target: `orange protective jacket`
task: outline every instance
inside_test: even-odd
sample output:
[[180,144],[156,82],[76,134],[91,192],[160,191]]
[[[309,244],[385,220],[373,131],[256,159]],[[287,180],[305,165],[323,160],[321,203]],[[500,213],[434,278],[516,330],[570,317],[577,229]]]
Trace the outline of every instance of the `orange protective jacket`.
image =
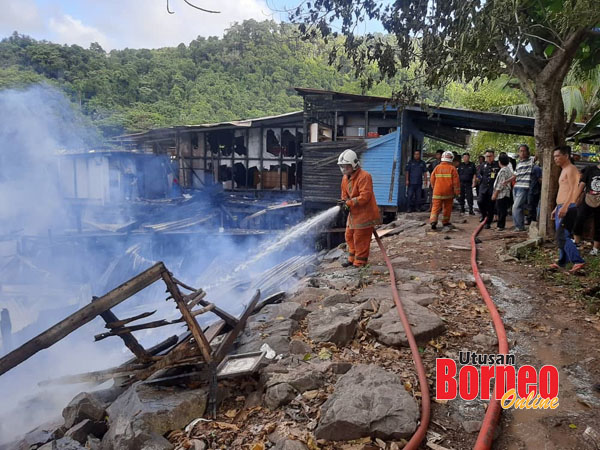
[[433,189],[433,199],[450,199],[456,196],[460,195],[460,182],[457,170],[451,163],[445,162],[441,162],[433,171],[431,175],[431,185]]
[[358,168],[349,179],[345,174],[341,183],[341,197],[346,203],[350,210],[347,222],[347,227],[353,229],[359,229],[371,227],[381,223],[380,213],[374,195],[372,178],[370,174],[361,168]]

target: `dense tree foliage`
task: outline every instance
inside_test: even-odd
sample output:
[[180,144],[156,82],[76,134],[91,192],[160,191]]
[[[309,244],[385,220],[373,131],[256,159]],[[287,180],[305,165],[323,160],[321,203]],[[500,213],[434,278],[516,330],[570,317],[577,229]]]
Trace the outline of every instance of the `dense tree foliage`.
[[[306,37],[334,36],[333,27],[339,25],[345,37],[343,52],[351,61],[357,72],[362,72],[366,64],[377,63],[383,76],[392,77],[401,69],[418,64],[418,80],[437,88],[455,80],[469,81],[496,78],[502,75],[516,78],[520,88],[535,109],[535,140],[540,156],[549,160],[555,146],[564,144],[569,127],[561,92],[565,78],[576,60],[586,70],[600,62],[600,10],[595,0],[396,0],[392,2],[380,0],[314,0],[301,3],[291,15],[294,20],[299,21]],[[550,164],[544,164],[540,231],[550,234],[553,228],[549,215],[554,203],[558,182],[558,171]],[[379,21],[389,34],[384,39],[370,34],[355,36],[356,26],[368,19]],[[405,87],[396,94],[401,99],[413,99],[415,93]]]
[[[203,123],[283,113],[302,108],[301,100],[292,88],[298,86],[338,90],[361,93],[361,86],[348,69],[340,71],[328,64],[330,47],[322,43],[309,43],[301,40],[295,26],[268,21],[260,22],[250,20],[232,26],[222,38],[199,37],[187,45],[181,43],[177,48],[113,50],[107,54],[98,44],[92,44],[88,50],[74,44],[69,46],[40,41],[16,33],[0,42],[0,88],[21,86],[43,81],[56,85],[66,92],[75,104],[101,128],[106,136],[128,131],[144,130],[152,127]],[[372,92],[379,95],[391,94],[391,86],[375,86]]]

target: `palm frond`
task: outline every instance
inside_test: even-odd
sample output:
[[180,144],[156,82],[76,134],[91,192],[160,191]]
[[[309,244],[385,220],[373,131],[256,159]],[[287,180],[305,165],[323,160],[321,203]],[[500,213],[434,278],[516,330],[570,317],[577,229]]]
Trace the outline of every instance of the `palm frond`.
[[499,113],[505,114],[532,117],[535,115],[535,107],[530,103],[524,103],[518,104],[505,106],[497,108]]

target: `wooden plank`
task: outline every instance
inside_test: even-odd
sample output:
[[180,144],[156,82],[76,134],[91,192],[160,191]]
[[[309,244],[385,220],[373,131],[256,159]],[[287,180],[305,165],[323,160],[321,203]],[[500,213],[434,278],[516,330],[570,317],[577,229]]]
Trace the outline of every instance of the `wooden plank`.
[[221,332],[225,327],[226,325],[225,321],[221,320],[219,320],[207,328],[204,333],[206,338],[209,343],[213,341]]
[[219,364],[228,353],[235,340],[244,327],[249,316],[253,313],[260,298],[260,290],[257,291],[239,320],[235,328],[231,330],[215,352],[214,360],[216,364]]
[[79,374],[65,376],[53,379],[45,380],[38,383],[39,386],[46,386],[95,382],[103,382],[116,377],[121,377],[134,375],[139,371],[144,369],[145,367],[141,365],[128,365],[116,368]]
[[206,293],[202,291],[203,292],[199,292],[196,296],[192,296],[188,302],[187,307],[191,310],[201,302],[202,302],[204,298],[206,295]]
[[[130,332],[119,335],[124,343],[140,361],[144,362],[150,360],[151,356],[146,351],[143,346],[141,346],[137,340]],[[120,321],[118,318],[110,309],[100,314],[102,315],[100,316],[108,323]],[[96,298],[92,301],[96,301],[99,299]]]
[[149,367],[135,374],[136,378],[142,380],[147,378],[159,370],[166,368],[176,363],[182,359],[187,357],[198,356],[198,350],[196,345],[192,345],[189,339],[187,339],[179,344],[166,355]]
[[[175,324],[184,323],[184,318],[173,320],[164,320],[166,319],[125,327],[115,328],[108,332],[95,335],[93,340],[99,341],[112,336],[119,336],[121,337],[130,336],[135,340],[130,333],[146,329],[151,329]],[[199,310],[190,312],[193,317],[212,311],[214,309],[214,305],[212,304]]]
[[161,274],[167,270],[163,263],[159,262],[150,268],[82,308],[6,355],[0,359],[0,376],[40,351],[51,346],[82,326],[91,321],[103,312],[114,307],[161,278]]
[[164,271],[161,275],[166,285],[183,317],[191,332],[202,355],[207,363],[211,363],[212,359],[210,346],[196,320],[187,307],[184,299],[177,285],[173,280],[169,272]]
[[112,322],[109,322],[104,326],[109,329],[122,327],[125,325],[131,322],[144,318],[148,317],[156,313],[156,309],[154,311],[142,313],[136,316],[129,318],[120,320],[116,320]]
[[[233,316],[225,311],[218,307],[215,307],[214,314],[218,316],[227,323],[228,326],[232,328],[237,325],[238,319]],[[189,291],[196,292],[201,291],[201,289],[196,289],[186,284],[175,278],[172,279],[180,286]],[[207,306],[211,303],[207,301],[202,299],[196,303],[202,306]]]

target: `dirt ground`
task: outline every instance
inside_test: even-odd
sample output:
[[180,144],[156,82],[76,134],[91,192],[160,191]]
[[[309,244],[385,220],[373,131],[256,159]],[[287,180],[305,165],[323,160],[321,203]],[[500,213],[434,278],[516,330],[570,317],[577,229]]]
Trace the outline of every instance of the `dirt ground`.
[[[549,277],[544,267],[528,260],[524,262],[500,262],[497,252],[499,248],[526,239],[526,233],[497,232],[493,229],[481,231],[478,257],[480,272],[500,279],[488,288],[503,317],[509,340],[510,351],[516,355],[517,365],[531,364],[538,368],[546,364],[554,365],[560,370],[560,406],[555,410],[505,410],[502,415],[500,433],[493,447],[499,449],[572,449],[595,448],[581,436],[588,426],[600,432],[600,393],[594,392],[592,385],[600,382],[600,316],[590,313],[589,304],[577,299],[571,290]],[[424,352],[428,371],[433,371],[432,358],[428,358],[430,352],[442,357],[445,352],[453,353],[457,348],[472,349],[469,338],[481,330],[491,329],[488,312],[478,309],[483,303],[476,288],[468,288],[469,296],[464,296],[454,283],[448,283],[445,297],[437,301],[430,307],[447,319],[448,332],[441,339],[444,349],[436,349],[431,343]],[[476,216],[460,216],[460,220],[456,220],[458,230],[450,233],[426,232],[427,241],[435,244],[423,252],[422,242],[408,242],[400,235],[383,243],[388,249],[402,247],[402,254],[409,254],[414,268],[423,271],[470,271],[469,251],[453,250],[449,246],[467,246],[470,235],[479,223]],[[449,448],[471,448],[478,433],[468,433],[444,424],[449,412],[447,406],[434,403],[431,429],[445,437],[442,446]],[[577,281],[584,286],[598,284],[600,279],[582,275]],[[471,313],[454,315],[450,310],[454,307]],[[380,255],[375,251],[372,260],[373,265],[380,261]],[[555,252],[553,248],[547,250],[546,254]],[[464,220],[468,223],[457,223]]]
[[[527,233],[500,233],[492,229],[481,232],[478,257],[480,271],[501,314],[508,334],[510,351],[516,356],[517,365],[530,364],[537,368],[547,364],[556,365],[560,374],[559,408],[552,410],[503,410],[494,449],[596,449],[583,435],[588,426],[600,434],[600,393],[593,390],[593,385],[600,382],[600,316],[579,294],[585,287],[600,283],[596,272],[578,277],[572,283],[562,275],[555,277],[545,271],[544,266],[550,259],[553,249],[544,249],[521,261],[500,261],[498,251],[513,243],[525,240]],[[435,359],[442,356],[457,359],[459,350],[473,350],[483,353],[496,353],[495,335],[488,312],[471,278],[469,237],[478,224],[477,216],[460,216],[455,212],[454,223],[458,229],[447,233],[429,230],[429,226],[383,238],[390,259],[396,259],[395,268],[441,275],[443,279],[426,287],[437,293],[436,300],[428,307],[445,321],[446,333],[420,347],[430,385],[430,394],[435,398]],[[203,438],[213,436],[211,448],[246,448],[258,450],[270,447],[274,432],[298,439],[310,449],[400,449],[405,443],[366,439],[341,443],[316,441],[312,434],[319,417],[321,405],[333,391],[334,378],[324,389],[304,393],[301,400],[274,411],[248,403],[248,394],[255,387],[250,380],[245,389],[233,385],[221,408],[216,422],[201,424],[189,436]],[[400,375],[406,389],[419,399],[421,395],[409,349],[388,347],[377,342],[364,328],[370,311],[364,311],[359,329],[353,341],[342,349],[329,344],[316,344],[307,339],[305,321],[293,338],[304,340],[313,349],[310,357],[341,362],[377,364]],[[432,418],[427,438],[421,448],[454,449],[471,449],[476,441],[478,425],[485,412],[486,402],[453,400],[440,402],[432,401]],[[369,268],[361,270],[360,278],[364,286],[389,280],[379,249],[373,241]],[[339,262],[321,265],[319,276],[340,270]],[[191,448],[182,433],[171,435],[171,441],[180,443],[182,448]],[[418,213],[403,217],[427,221],[427,214]],[[359,293],[362,286],[344,288],[351,294]]]

